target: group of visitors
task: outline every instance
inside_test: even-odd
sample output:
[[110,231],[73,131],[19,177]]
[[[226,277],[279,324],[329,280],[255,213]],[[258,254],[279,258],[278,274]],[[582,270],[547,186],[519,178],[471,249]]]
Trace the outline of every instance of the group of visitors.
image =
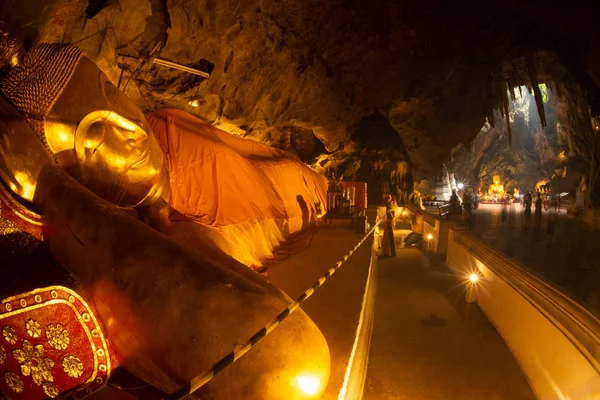
[[[473,192],[466,190],[462,191],[460,198],[457,190],[453,190],[449,203],[449,211],[450,215],[456,217],[460,216],[464,219],[469,221],[469,226],[472,227],[474,223],[474,217],[473,210],[478,208],[479,199],[479,195]],[[386,212],[383,223],[384,228],[383,237],[381,245],[381,256],[386,257],[394,257],[396,253],[394,237],[395,213],[397,206],[396,201],[393,195],[388,194],[383,196],[386,207]],[[545,205],[541,193],[536,193],[535,199],[530,191],[521,199],[524,208],[523,225],[526,230],[531,229],[531,224],[532,208],[535,207],[534,216],[534,221],[535,229],[541,229],[542,214],[542,210]],[[502,202],[501,220],[503,224],[506,222],[511,201],[510,195],[507,195]],[[556,215],[548,217],[548,233],[552,233],[556,219]],[[557,201],[557,212],[560,206],[560,197]]]
[[[535,202],[530,191],[522,198],[522,204],[525,209],[524,214],[523,225],[526,230],[530,229],[531,223],[532,205],[535,205],[534,218],[535,229],[541,229],[542,212],[542,208],[545,207],[541,193],[536,193]],[[554,224],[556,221],[556,214],[551,213],[548,218],[548,225],[547,227],[548,233],[553,233],[554,228]],[[556,213],[558,213],[560,209],[560,196],[558,196]]]
[[450,212],[455,215],[459,215],[463,214],[463,210],[466,215],[471,215],[473,209],[477,209],[479,202],[479,194],[471,192],[466,190],[462,192],[462,204],[456,190],[453,190],[450,199]]
[[462,193],[462,205],[456,190],[453,189],[449,204],[450,206],[450,218],[465,220],[468,224],[469,229],[472,229],[474,225],[474,220],[475,216],[472,211],[478,208],[479,204],[479,194],[465,190]]

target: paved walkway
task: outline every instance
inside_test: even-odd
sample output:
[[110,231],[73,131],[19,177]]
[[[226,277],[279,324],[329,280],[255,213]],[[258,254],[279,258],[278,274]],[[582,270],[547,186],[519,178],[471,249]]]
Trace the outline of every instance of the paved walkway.
[[[353,345],[360,314],[364,290],[368,274],[372,242],[370,238],[357,251],[334,275],[303,304],[302,308],[317,325],[327,340],[331,356],[331,377],[323,399],[336,400],[341,388]],[[351,229],[349,220],[334,220],[332,225],[324,229],[319,229],[313,237],[310,247],[270,267],[267,271],[267,279],[294,299],[299,296],[314,283],[361,239],[363,235],[357,234]]]
[[[363,295],[368,274],[371,253],[372,239],[368,239],[357,251],[328,281],[323,287],[319,289],[301,307],[317,325],[327,340],[331,356],[331,376],[323,400],[337,400],[338,394],[341,388],[354,342],[362,304]],[[313,237],[309,247],[289,257],[270,266],[266,273],[266,279],[295,299],[314,283],[361,239],[364,235],[357,234],[351,229],[349,220],[334,220],[331,226],[317,231]],[[91,397],[95,400],[133,400],[134,397],[110,387]],[[374,208],[369,210],[368,215],[374,220]]]
[[381,260],[379,264],[375,318],[365,395],[365,400],[498,400],[502,399],[522,400],[535,398],[525,378],[509,350],[495,329],[476,305],[467,304],[462,295],[463,288],[442,263],[434,267],[419,249],[399,249],[395,258]]

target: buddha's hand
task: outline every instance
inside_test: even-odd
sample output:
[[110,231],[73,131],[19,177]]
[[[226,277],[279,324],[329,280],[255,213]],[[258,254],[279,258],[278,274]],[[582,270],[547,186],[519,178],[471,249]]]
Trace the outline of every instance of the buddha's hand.
[[24,200],[32,201],[34,196],[40,172],[44,166],[52,165],[54,161],[40,140],[27,123],[25,119],[4,99],[0,95],[0,179],[7,187]]

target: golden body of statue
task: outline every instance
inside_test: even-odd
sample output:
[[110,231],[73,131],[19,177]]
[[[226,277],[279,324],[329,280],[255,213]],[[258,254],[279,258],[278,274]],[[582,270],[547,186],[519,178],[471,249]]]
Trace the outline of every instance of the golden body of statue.
[[[91,327],[90,342],[106,339],[106,351],[92,345],[94,374],[105,373],[74,385],[47,371],[32,378],[19,373],[18,364],[0,362],[0,371],[8,378],[0,383],[1,392],[37,393],[30,398],[54,397],[69,390],[101,390],[116,367],[126,371],[160,393],[154,397],[144,393],[143,398],[157,398],[178,388],[229,352],[235,344],[246,339],[288,305],[290,299],[258,275],[215,248],[192,249],[177,243],[123,210],[134,207],[143,214],[154,215],[168,203],[168,178],[160,149],[141,111],[109,82],[103,73],[75,48],[61,45],[43,45],[35,47],[0,84],[0,181],[23,206],[42,216],[44,228],[43,256],[29,261],[17,258],[0,269],[3,277],[0,287],[0,324],[5,330],[0,356],[17,354],[31,344],[46,365],[60,364],[69,377],[88,374],[85,349],[61,359],[46,361],[36,328],[49,326],[75,329],[70,324],[56,320],[61,314],[54,312],[43,314],[41,305],[55,306],[65,292],[64,304],[90,303],[78,320],[83,326],[97,321],[97,328]],[[328,346],[317,327],[300,309],[261,343],[259,351],[248,354],[197,393],[204,399],[306,399],[321,396],[330,374]],[[319,383],[311,397],[298,390],[298,377],[308,375]],[[31,318],[21,323],[15,309],[23,313],[38,313],[37,319],[51,318],[47,325]],[[52,342],[63,351],[72,351],[68,340]],[[42,289],[66,282],[71,289]],[[57,283],[62,273],[69,276]]]

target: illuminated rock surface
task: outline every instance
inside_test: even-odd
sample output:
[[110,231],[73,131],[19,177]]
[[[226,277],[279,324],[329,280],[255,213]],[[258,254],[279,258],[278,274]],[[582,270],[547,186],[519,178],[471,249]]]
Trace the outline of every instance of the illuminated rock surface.
[[[582,96],[571,83],[581,85],[594,114],[598,114],[598,85],[600,81],[600,41],[592,35],[595,23],[586,5],[551,4],[539,2],[477,2],[470,4],[441,2],[356,2],[349,4],[339,1],[260,1],[124,0],[117,2],[56,0],[52,2],[6,0],[0,8],[0,19],[5,19],[29,43],[41,37],[57,37],[80,46],[117,83],[121,66],[125,69],[121,87],[146,110],[167,106],[185,109],[237,135],[291,149],[307,159],[324,150],[313,138],[318,138],[329,151],[337,150],[353,133],[360,119],[378,109],[397,131],[417,171],[435,172],[451,147],[474,138],[494,107],[500,111],[505,103],[507,85],[534,85],[553,79],[564,86],[571,100]],[[209,80],[147,63],[137,68],[153,48],[160,57],[213,72]],[[135,79],[129,78],[137,67]]]

